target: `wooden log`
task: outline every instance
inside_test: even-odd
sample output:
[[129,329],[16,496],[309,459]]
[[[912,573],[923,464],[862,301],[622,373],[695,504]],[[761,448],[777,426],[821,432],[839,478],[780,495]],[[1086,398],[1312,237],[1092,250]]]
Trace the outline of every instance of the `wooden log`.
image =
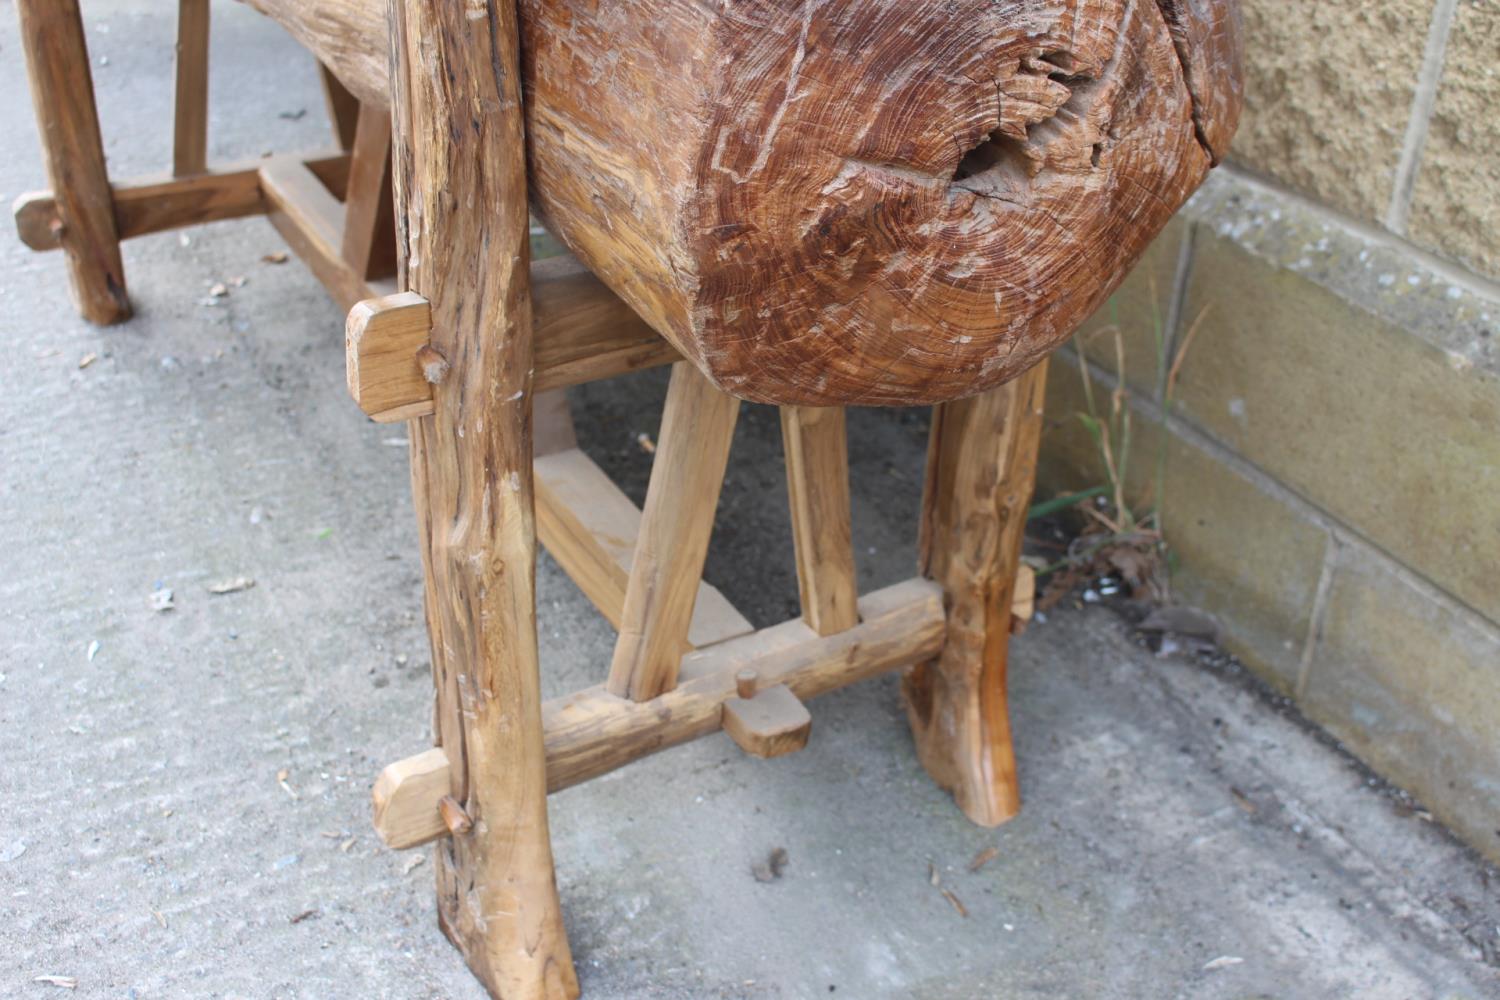
[[504,1000],[570,1000],[580,993],[557,897],[549,833],[535,614],[535,543],[531,439],[532,347],[526,171],[515,8],[506,0],[393,0],[391,48],[394,178],[404,285],[430,302],[434,346],[453,367],[434,392],[435,412],[410,424],[413,492],[419,520],[437,705],[438,741],[451,761],[450,793],[473,823],[469,834],[448,838],[436,853],[439,922],[483,984]]
[[[684,0],[520,0],[533,209],[577,256],[720,387],[749,400],[807,405],[936,403],[998,385],[1032,366],[1100,305],[1226,147],[1241,105],[1237,0],[1062,0],[1047,4],[986,0],[837,0],[817,5],[755,0],[726,5]],[[366,100],[382,100],[385,70],[379,59],[383,0],[248,0],[284,23]]]
[[173,174],[180,177],[204,173],[207,165],[208,75],[210,13],[208,0],[179,0],[178,34],[176,46],[173,160]]
[[46,168],[56,207],[56,238],[67,255],[71,292],[80,314],[91,323],[106,324],[127,320],[131,315],[96,109],[90,64],[77,0],[17,0],[21,37]]
[[682,361],[673,368],[639,534],[637,538],[607,687],[615,695],[645,702],[672,689],[676,682],[679,660],[685,648],[739,407],[739,400],[715,389],[694,366]]
[[850,627],[857,622],[857,589],[852,542],[845,410],[840,407],[787,407],[780,409],[800,600],[803,618],[817,633],[827,635]]
[[903,680],[903,690],[919,756],[934,781],[952,791],[959,806],[975,823],[992,827],[1015,815],[1020,805],[1006,696],[1006,678],[1016,582],[1039,441],[1046,362],[1014,381],[982,395],[943,405],[934,414],[927,464],[920,543],[923,572],[944,587],[948,607],[947,640],[939,656],[912,669]]

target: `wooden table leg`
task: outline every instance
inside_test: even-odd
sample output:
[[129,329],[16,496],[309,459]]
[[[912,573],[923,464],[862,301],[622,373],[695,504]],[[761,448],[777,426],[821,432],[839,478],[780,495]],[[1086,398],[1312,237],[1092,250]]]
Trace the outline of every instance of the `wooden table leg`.
[[107,324],[129,319],[131,310],[126,291],[112,197],[99,130],[89,59],[77,0],[18,0],[17,7],[37,122],[59,222],[58,238],[67,258],[73,297],[81,315],[92,323]]
[[516,14],[511,0],[395,0],[392,7],[394,180],[406,286],[430,301],[433,346],[451,365],[433,392],[434,413],[411,422],[413,484],[421,531],[438,710],[438,741],[450,760],[452,835],[440,841],[436,856],[440,924],[491,993],[505,1000],[572,1000],[579,992],[556,891],[546,806],[547,793],[535,622],[535,544],[531,422],[532,338],[524,148]]
[[1014,815],[1021,807],[1006,699],[1007,655],[1011,629],[1012,598],[1023,541],[1027,507],[1032,493],[1040,432],[1046,366],[1045,361],[1013,381],[984,394],[935,407],[928,458],[921,539],[922,571],[944,587],[948,616],[948,639],[938,659],[914,667],[904,679],[903,689],[920,759],[936,783],[952,791],[959,806],[976,823],[993,827]]

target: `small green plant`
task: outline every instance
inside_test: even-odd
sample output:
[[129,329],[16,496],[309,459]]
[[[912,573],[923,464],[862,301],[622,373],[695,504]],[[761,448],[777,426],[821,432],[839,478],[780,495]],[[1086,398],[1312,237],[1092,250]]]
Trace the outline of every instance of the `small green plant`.
[[[1110,324],[1075,338],[1086,410],[1074,414],[1092,441],[1104,481],[1087,490],[1040,505],[1032,513],[1035,517],[1071,506],[1081,511],[1087,523],[1070,545],[1066,556],[1041,571],[1053,574],[1046,591],[1053,603],[1083,580],[1106,575],[1118,575],[1136,599],[1165,604],[1170,598],[1170,551],[1163,532],[1162,504],[1165,493],[1167,432],[1165,424],[1172,411],[1181,367],[1208,313],[1207,306],[1197,314],[1171,358],[1153,279],[1150,288],[1156,368],[1162,389],[1150,507],[1133,507],[1127,489],[1134,445],[1133,413],[1127,386],[1125,340],[1113,301],[1110,305]],[[1114,365],[1114,386],[1106,395],[1091,374],[1088,347],[1097,340],[1106,340]]]

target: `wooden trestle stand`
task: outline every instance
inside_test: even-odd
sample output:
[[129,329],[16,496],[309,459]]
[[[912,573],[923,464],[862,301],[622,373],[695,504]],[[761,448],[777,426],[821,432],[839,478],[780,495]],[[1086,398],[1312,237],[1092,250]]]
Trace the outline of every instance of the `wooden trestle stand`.
[[[558,902],[548,828],[546,794],[607,773],[640,757],[723,729],[748,753],[768,758],[804,747],[811,722],[804,701],[853,682],[904,667],[904,690],[920,760],[977,824],[1000,824],[1020,806],[1006,705],[1007,639],[1029,611],[1030,577],[1018,562],[1038,440],[1045,364],[983,394],[934,408],[916,577],[861,597],[855,583],[843,408],[781,408],[802,618],[757,631],[701,575],[739,403],[718,389],[572,257],[529,263],[525,155],[514,9],[507,3],[462,4],[396,0],[392,34],[393,110],[359,104],[327,77],[341,147],[317,157],[273,157],[238,166],[205,165],[207,0],[181,0],[174,167],[171,176],[112,184],[106,175],[77,0],[17,0],[52,191],[21,198],[15,209],[20,236],[31,248],[64,250],[80,312],[99,324],[129,317],[119,240],[212,220],[264,214],[346,310],[349,390],[373,420],[410,422],[412,480],[418,516],[436,697],[435,747],[387,766],[374,785],[374,825],[395,849],[436,842],[440,923],[487,988],[504,999],[575,997],[579,991]],[[544,431],[534,425],[535,394],[666,363],[674,365],[644,511],[638,510],[572,442],[566,419]],[[544,704],[539,693],[534,575],[537,538],[620,633],[607,674],[598,685]],[[433,73],[417,40],[441,49],[443,75]]]

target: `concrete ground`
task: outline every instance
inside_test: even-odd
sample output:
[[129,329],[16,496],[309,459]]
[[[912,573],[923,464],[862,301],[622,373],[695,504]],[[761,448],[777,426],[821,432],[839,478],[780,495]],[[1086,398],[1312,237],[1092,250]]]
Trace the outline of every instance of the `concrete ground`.
[[[430,692],[403,427],[367,423],[343,392],[340,314],[303,267],[260,262],[282,242],[258,219],[138,240],[125,248],[137,319],[112,330],[85,326],[68,305],[62,260],[0,237],[0,568],[0,996],[49,996],[60,989],[35,977],[72,976],[82,997],[479,997],[481,992],[435,926],[431,861],[382,849],[369,829],[368,786],[381,765],[427,746]],[[1500,996],[1498,882],[1472,855],[1225,665],[1150,655],[1105,608],[1077,606],[1034,625],[1015,645],[1013,696],[1026,810],[997,831],[970,826],[917,766],[891,678],[819,699],[808,750],[774,763],[747,759],[722,735],[670,752],[552,798],[558,880],[586,997],[1121,998],[1472,998]],[[322,145],[327,135],[312,63],[273,26],[236,4],[216,4],[212,147],[221,159]],[[786,618],[796,606],[775,413],[746,407],[707,576],[760,625]],[[118,177],[157,170],[169,159],[172,4],[99,0],[85,4],[112,169]],[[851,420],[861,582],[876,586],[911,573],[925,413],[859,411]],[[542,657],[549,694],[594,682],[605,670],[613,633],[545,556],[539,566]],[[633,438],[656,427],[660,373],[576,393],[584,445],[639,498],[650,462]],[[12,9],[0,13],[0,195],[11,198],[42,181]],[[790,860],[778,882],[757,882],[750,868],[780,847]],[[207,585],[241,575],[255,587],[215,597]],[[173,590],[174,610],[151,609],[158,589]]]

